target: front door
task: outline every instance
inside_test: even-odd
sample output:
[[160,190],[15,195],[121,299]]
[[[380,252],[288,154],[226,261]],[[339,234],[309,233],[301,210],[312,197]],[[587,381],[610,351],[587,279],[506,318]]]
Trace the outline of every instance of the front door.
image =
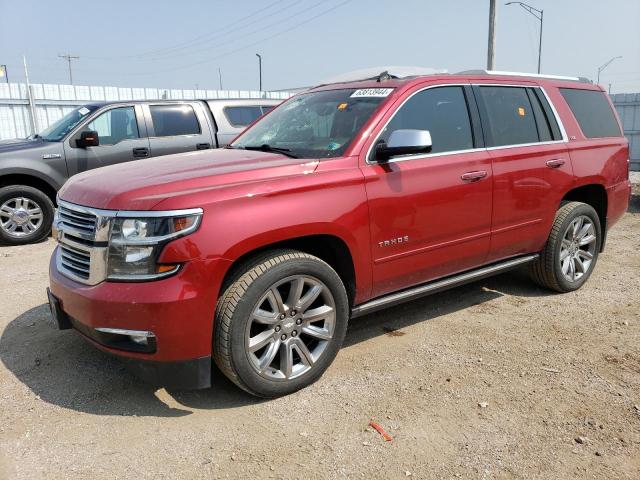
[[374,144],[387,140],[393,131],[399,129],[429,130],[433,145],[431,153],[411,156],[392,157],[388,163],[377,163],[370,153],[363,167],[369,204],[374,286],[373,296],[377,296],[471,268],[483,264],[489,251],[492,204],[492,178],[491,159],[482,146],[475,103],[469,86],[452,85],[427,88],[412,93],[380,132]]
[[[149,144],[144,123],[140,121],[143,117],[139,106],[128,105],[124,106],[115,106],[102,111],[92,118],[70,137],[64,147],[69,171],[71,175],[96,168],[148,157],[150,156]],[[83,131],[97,131],[99,138],[99,146],[82,148],[76,146],[76,141]]]

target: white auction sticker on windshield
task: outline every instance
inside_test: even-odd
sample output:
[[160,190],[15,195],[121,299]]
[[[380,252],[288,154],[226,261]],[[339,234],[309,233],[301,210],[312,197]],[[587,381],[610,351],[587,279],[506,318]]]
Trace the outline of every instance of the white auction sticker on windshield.
[[349,96],[353,98],[362,97],[386,97],[394,90],[391,88],[369,88],[367,89],[358,89]]
[[78,111],[82,116],[87,115],[85,114],[89,113],[89,109],[85,107],[83,107],[78,110]]

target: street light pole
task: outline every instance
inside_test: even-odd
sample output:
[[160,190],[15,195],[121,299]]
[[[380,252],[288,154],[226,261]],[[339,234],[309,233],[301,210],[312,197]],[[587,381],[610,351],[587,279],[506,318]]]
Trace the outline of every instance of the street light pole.
[[598,68],[597,77],[597,82],[595,83],[599,84],[600,82],[600,73],[609,65],[614,61],[617,59],[621,59],[623,57],[621,56],[616,56],[612,58],[604,64]]
[[495,34],[495,28],[497,12],[497,7],[496,0],[490,0],[489,23],[488,43],[487,64],[487,70],[495,70],[495,47],[496,43]]
[[260,54],[256,53],[257,58],[258,56],[259,64],[259,90],[261,93],[262,89],[262,57]]
[[535,8],[523,2],[515,1],[511,1],[513,2],[508,2],[504,5],[518,4],[529,13],[539,20],[540,24],[539,40],[538,61],[538,65],[537,74],[541,73],[541,61],[542,43],[543,21],[543,11]]

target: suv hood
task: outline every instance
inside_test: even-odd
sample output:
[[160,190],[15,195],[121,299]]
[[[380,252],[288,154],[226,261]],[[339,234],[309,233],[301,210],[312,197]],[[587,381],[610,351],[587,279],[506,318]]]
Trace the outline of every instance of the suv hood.
[[172,197],[182,196],[232,186],[257,183],[276,178],[303,174],[315,170],[318,162],[305,159],[293,159],[277,153],[228,149],[218,149],[198,152],[192,152],[149,158],[101,168],[85,172],[72,177],[59,192],[60,198],[71,203],[95,208],[121,210],[150,210],[162,201]]

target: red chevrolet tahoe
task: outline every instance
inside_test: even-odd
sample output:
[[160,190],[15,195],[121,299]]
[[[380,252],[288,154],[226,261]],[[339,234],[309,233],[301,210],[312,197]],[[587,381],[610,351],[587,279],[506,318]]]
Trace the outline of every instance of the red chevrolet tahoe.
[[291,98],[245,131],[228,148],[160,157],[90,171],[71,178],[60,191],[53,231],[59,243],[51,259],[49,300],[57,327],[75,329],[98,348],[121,357],[145,380],[178,388],[209,388],[214,364],[237,385],[253,395],[271,397],[290,393],[317,380],[335,357],[344,339],[348,319],[526,264],[537,284],[564,293],[580,288],[589,277],[604,246],[607,230],[625,213],[630,197],[628,147],[614,109],[602,88],[581,79],[474,71],[465,73],[396,78],[385,73],[371,79],[317,87]]

